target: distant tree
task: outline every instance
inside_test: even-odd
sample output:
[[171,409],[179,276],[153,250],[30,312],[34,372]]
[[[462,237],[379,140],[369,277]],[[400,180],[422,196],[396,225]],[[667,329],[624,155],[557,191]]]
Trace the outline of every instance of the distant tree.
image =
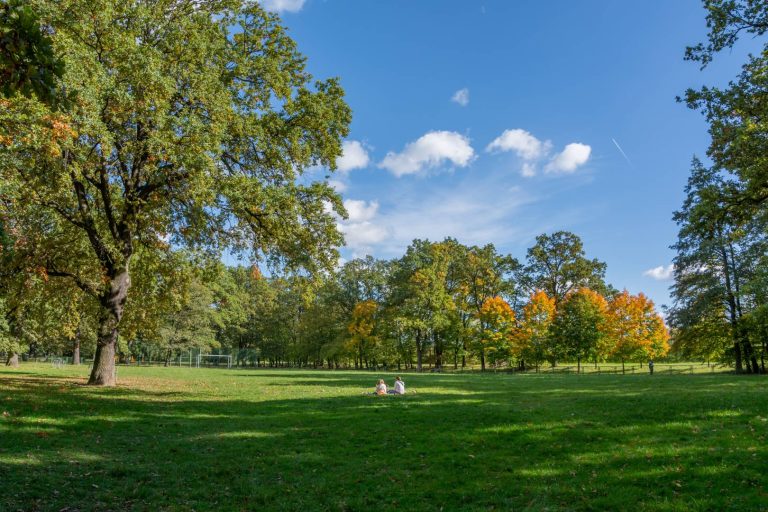
[[[709,327],[717,325],[719,314],[723,332],[727,331],[731,334],[733,356],[737,371],[742,372],[744,363],[748,372],[753,372],[757,366],[756,356],[742,321],[743,316],[753,307],[755,297],[748,294],[749,286],[759,271],[761,258],[768,249],[765,214],[746,219],[727,215],[727,198],[733,195],[729,191],[739,188],[739,184],[727,179],[716,168],[708,168],[695,158],[685,191],[686,197],[681,209],[673,215],[680,228],[677,242],[673,247],[677,253],[675,260],[675,282],[672,288],[673,306],[670,312],[670,320],[678,337],[688,338],[686,331],[693,329],[702,334],[714,335],[717,340],[722,339],[722,334],[696,325],[703,322]],[[700,340],[706,346],[711,346],[713,340]]]
[[157,332],[158,337],[157,341],[158,347],[164,354],[165,365],[168,366],[174,354],[183,351],[194,349],[204,351],[220,346],[216,339],[214,327],[216,311],[214,307],[214,296],[212,290],[204,284],[198,281],[193,281],[180,299],[178,306],[166,315]]
[[354,352],[356,353],[362,367],[367,354],[372,354],[378,344],[379,339],[376,333],[376,319],[379,307],[375,301],[367,300],[357,304],[352,313],[352,317],[347,329],[349,333],[351,346]]
[[300,326],[302,332],[301,336],[304,342],[303,350],[315,367],[320,366],[326,361],[329,368],[338,367],[340,360],[347,355],[346,343],[348,339],[347,322],[348,317],[336,301],[337,295],[336,281],[330,276],[318,286],[314,299],[308,306],[302,318]]
[[521,369],[525,371],[526,361],[532,361],[537,371],[541,362],[547,358],[551,358],[555,355],[551,353],[551,344],[552,338],[551,327],[555,317],[556,311],[554,299],[550,298],[543,290],[538,290],[530,295],[528,302],[523,306],[521,315],[518,321],[519,328],[514,339],[513,353],[519,360]]
[[581,361],[586,359],[591,355],[597,357],[605,343],[607,332],[608,314],[608,305],[604,297],[598,293],[588,288],[581,288],[568,294],[558,308],[551,328],[555,346],[552,352],[562,358],[567,357],[576,359],[578,373],[581,368]]
[[557,306],[561,303],[569,292],[586,286],[602,294],[609,294],[611,291],[609,286],[605,284],[604,279],[606,264],[595,259],[589,260],[585,256],[581,239],[572,233],[561,230],[550,235],[545,234],[539,235],[536,239],[536,244],[528,250],[526,272],[533,290],[544,290],[548,296],[554,299]]
[[[455,310],[453,299],[447,287],[447,278],[450,261],[450,254],[444,246],[424,240],[414,240],[402,258],[397,261],[391,277],[392,283],[392,297],[389,305],[397,310],[395,320],[402,328],[413,334],[418,370],[422,370],[424,357],[429,346],[441,342],[440,335],[450,327],[452,316]],[[436,365],[441,367],[440,352],[438,348],[436,359]]]
[[478,340],[482,347],[482,353],[488,354],[490,362],[495,363],[506,360],[512,355],[512,344],[515,334],[515,314],[509,304],[502,297],[496,296],[487,299],[483,304],[478,314],[478,318],[483,327],[478,333]]
[[446,255],[448,263],[445,278],[446,291],[451,297],[453,307],[451,309],[448,316],[448,323],[442,337],[446,350],[452,352],[454,369],[458,368],[460,357],[462,362],[462,367],[466,367],[466,357],[470,352],[470,346],[472,342],[473,322],[477,322],[474,316],[475,311],[469,302],[469,292],[470,288],[465,271],[468,260],[470,249],[451,238],[446,238],[440,244]]
[[481,366],[481,370],[485,370],[486,345],[482,340],[486,338],[484,332],[485,326],[481,312],[484,304],[493,297],[507,298],[515,304],[521,292],[519,276],[521,266],[516,258],[499,254],[492,244],[481,247],[475,246],[468,248],[461,272],[462,287],[463,291],[460,304],[472,311],[472,316],[479,324],[476,329]]
[[338,284],[337,297],[340,306],[346,310],[349,315],[359,302],[371,300],[380,304],[384,302],[387,292],[388,266],[386,261],[376,259],[370,256],[363,258],[356,258],[345,263],[338,271],[336,275],[336,280]]
[[733,338],[730,325],[726,319],[726,314],[723,306],[715,304],[707,304],[707,310],[695,313],[677,309],[670,316],[671,323],[681,327],[674,327],[672,333],[673,344],[671,346],[671,353],[685,360],[698,359],[708,361],[733,361]]
[[626,290],[614,296],[608,304],[608,331],[613,339],[613,347],[612,354],[622,361],[623,372],[625,361],[640,357],[648,359],[653,359],[664,356],[669,350],[669,334],[661,317],[655,310],[654,303],[641,293],[635,296],[630,295]]

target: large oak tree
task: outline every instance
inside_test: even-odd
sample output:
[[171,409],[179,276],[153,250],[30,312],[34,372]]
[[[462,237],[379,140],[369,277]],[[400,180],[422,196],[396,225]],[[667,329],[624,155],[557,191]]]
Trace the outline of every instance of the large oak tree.
[[131,287],[132,268],[140,251],[163,253],[184,246],[218,252],[227,247],[279,264],[310,269],[332,266],[341,237],[326,205],[343,214],[339,197],[323,182],[300,184],[298,178],[304,169],[315,164],[333,167],[352,116],[336,79],[312,83],[305,61],[275,15],[264,12],[257,3],[234,0],[163,0],[124,2],[113,0],[32,0],[28,2],[50,34],[54,52],[66,69],[56,89],[70,100],[56,112],[36,97],[11,96],[0,110],[0,218],[12,225],[34,216],[47,220],[33,252],[46,276],[69,279],[98,303],[98,340],[90,384],[114,385],[114,359],[117,336]]

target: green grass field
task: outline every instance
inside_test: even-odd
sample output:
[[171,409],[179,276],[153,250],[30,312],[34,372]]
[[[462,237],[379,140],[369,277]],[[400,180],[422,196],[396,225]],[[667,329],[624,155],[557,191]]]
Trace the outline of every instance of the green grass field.
[[[768,379],[727,375],[504,375],[404,375],[408,396],[367,397],[379,374],[358,372],[120,368],[120,386],[109,390],[83,386],[88,368],[56,368],[29,364],[15,370],[0,368],[0,511],[181,510],[666,510],[768,510]],[[380,375],[391,384],[394,375]]]

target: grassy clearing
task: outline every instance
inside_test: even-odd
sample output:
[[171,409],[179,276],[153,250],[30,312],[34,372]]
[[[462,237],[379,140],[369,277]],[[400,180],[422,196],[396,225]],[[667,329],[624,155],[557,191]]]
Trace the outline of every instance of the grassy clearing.
[[357,372],[120,368],[120,386],[111,390],[84,387],[87,368],[55,370],[46,365],[26,365],[17,370],[0,369],[0,510],[394,510],[687,510],[768,510],[768,379],[722,375],[404,375],[410,394],[402,397],[366,397],[379,375]]

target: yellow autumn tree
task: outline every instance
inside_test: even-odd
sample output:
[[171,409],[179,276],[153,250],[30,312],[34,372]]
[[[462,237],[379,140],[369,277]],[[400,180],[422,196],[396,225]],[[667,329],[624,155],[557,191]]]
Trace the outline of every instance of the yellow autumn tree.
[[550,327],[554,319],[556,308],[554,298],[549,297],[545,291],[539,290],[531,294],[528,302],[523,308],[519,326],[513,339],[512,348],[512,353],[520,362],[521,369],[525,370],[525,360],[532,361],[537,370],[541,361],[546,358],[550,340]]
[[377,338],[374,332],[378,307],[377,303],[372,300],[366,300],[356,304],[352,312],[351,319],[346,329],[350,335],[348,348],[354,353],[359,360],[361,368],[366,357],[377,344]]
[[512,341],[515,331],[515,317],[514,312],[508,303],[498,295],[484,300],[477,317],[484,328],[480,330],[478,338],[481,350],[484,354],[488,354],[490,360],[495,363],[509,357],[511,353]]

